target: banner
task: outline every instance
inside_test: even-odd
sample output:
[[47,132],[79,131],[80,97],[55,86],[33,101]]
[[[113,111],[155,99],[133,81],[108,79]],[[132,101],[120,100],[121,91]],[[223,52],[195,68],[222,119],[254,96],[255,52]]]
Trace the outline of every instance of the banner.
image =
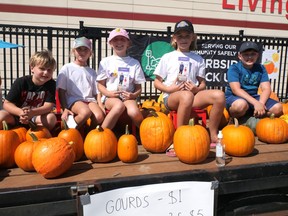
[[264,50],[262,56],[262,63],[266,69],[269,77],[271,79],[277,79],[279,74],[279,63],[280,57],[279,50],[271,50],[267,49],[269,50]]

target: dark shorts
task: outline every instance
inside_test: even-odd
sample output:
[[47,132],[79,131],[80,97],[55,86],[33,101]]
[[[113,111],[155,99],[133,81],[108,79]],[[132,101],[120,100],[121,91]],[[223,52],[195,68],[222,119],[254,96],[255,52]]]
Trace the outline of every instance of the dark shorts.
[[[233,95],[226,97],[226,108],[228,111],[233,102],[237,100],[238,99],[243,99],[243,98]],[[268,110],[269,110],[276,104],[280,102],[274,100],[270,98],[269,98],[266,103],[265,105]],[[260,95],[253,95],[252,97],[259,101],[260,97]],[[255,110],[254,109],[253,105],[247,102],[249,105],[249,109]]]

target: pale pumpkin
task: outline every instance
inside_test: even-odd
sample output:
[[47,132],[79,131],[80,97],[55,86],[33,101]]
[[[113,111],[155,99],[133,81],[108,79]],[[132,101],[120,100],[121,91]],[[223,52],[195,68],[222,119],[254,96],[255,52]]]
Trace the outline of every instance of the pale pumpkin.
[[118,148],[117,152],[118,154],[118,158],[123,162],[127,163],[134,162],[137,160],[138,156],[138,144],[137,140],[134,135],[130,134],[129,133],[128,125],[126,125],[125,130],[125,134],[124,134],[119,138],[118,143]]
[[104,128],[104,130],[101,126],[97,126],[97,128],[90,131],[87,135],[84,141],[84,152],[87,158],[93,162],[109,162],[113,160],[117,155],[117,139],[113,131],[108,128]]
[[183,125],[177,128],[176,132],[175,132],[173,140],[174,148],[176,155],[179,159],[181,161],[188,164],[192,164],[199,163],[203,161],[208,157],[210,148],[210,139],[209,135],[207,131],[203,126],[194,124],[194,119],[189,120],[189,125]]
[[75,158],[75,154],[73,149],[69,143],[63,138],[53,137],[54,138],[45,139],[39,142],[35,148],[32,155],[32,163],[36,171],[40,174],[45,178],[49,179],[50,178],[54,178],[58,177],[63,174],[70,169],[73,164]]
[[234,119],[235,123],[234,125],[228,125],[226,126],[222,129],[223,139],[222,141],[225,146],[225,151],[228,155],[235,156],[247,156],[253,152],[255,144],[255,137],[253,131],[248,127],[243,125],[239,125],[238,121],[235,117]]
[[166,150],[171,144],[172,143],[175,130],[172,121],[168,116],[161,112],[156,112],[152,111],[150,115],[143,120],[140,126],[139,132],[140,134],[141,143],[146,150],[150,152],[157,153],[161,153],[166,151]]
[[288,124],[282,119],[274,117],[274,113],[270,115],[272,116],[264,118],[259,121],[256,127],[256,133],[258,137],[258,139],[264,142],[271,144],[278,144],[286,142],[288,139]]

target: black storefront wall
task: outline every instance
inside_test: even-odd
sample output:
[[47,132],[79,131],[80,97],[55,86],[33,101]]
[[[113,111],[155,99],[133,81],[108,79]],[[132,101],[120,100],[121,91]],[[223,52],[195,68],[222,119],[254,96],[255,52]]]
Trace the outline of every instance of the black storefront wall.
[[[85,36],[93,40],[93,57],[89,63],[91,67],[97,70],[99,63],[101,59],[112,54],[112,50],[107,43],[107,39],[111,28],[101,28],[84,26],[84,22],[80,21],[78,29],[32,26],[0,25],[0,39],[9,42],[24,45],[24,48],[12,49],[0,49],[0,74],[2,78],[2,91],[4,98],[15,78],[25,75],[30,74],[29,67],[29,57],[36,51],[43,49],[47,49],[51,50],[58,64],[54,76],[56,78],[61,67],[72,60],[71,51],[71,44],[75,37],[81,36]],[[242,41],[250,40],[262,45],[263,49],[268,49],[279,50],[280,58],[278,78],[271,80],[273,91],[277,93],[278,97],[283,100],[288,98],[287,87],[288,87],[287,68],[287,55],[288,39],[286,38],[245,36],[243,30],[239,30],[239,35],[231,35],[207,34],[197,33],[198,37],[198,48],[196,52],[205,58],[207,71],[206,76],[207,84],[207,88],[217,88],[225,90],[226,80],[226,72],[229,66],[237,61],[237,51],[239,46]],[[128,53],[142,62],[144,54],[142,52],[145,48],[143,41],[147,44],[146,47],[155,40],[164,41],[169,44],[171,33],[171,27],[167,27],[166,31],[152,31],[127,29],[134,43]],[[141,99],[154,98],[158,96],[160,92],[154,89],[152,83],[153,77],[146,76],[148,81],[143,87],[144,90],[141,95]]]

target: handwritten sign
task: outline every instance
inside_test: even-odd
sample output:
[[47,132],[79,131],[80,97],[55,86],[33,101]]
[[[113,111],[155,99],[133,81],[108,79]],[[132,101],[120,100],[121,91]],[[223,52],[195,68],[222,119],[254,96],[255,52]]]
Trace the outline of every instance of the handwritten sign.
[[211,182],[178,182],[174,183],[166,183],[134,187],[122,188],[89,196],[89,202],[83,205],[83,210],[84,216],[145,216],[149,215],[166,216],[212,216],[214,208],[214,190]]

